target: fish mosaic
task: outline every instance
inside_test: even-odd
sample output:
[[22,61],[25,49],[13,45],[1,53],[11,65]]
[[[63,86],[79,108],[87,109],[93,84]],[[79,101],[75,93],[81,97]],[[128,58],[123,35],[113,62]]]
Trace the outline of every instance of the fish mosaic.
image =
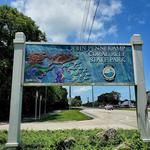
[[42,63],[43,59],[47,57],[46,53],[32,53],[27,56],[27,57],[29,64],[33,65],[36,64]]
[[[78,57],[72,54],[68,53],[59,53],[55,55],[49,55],[48,53],[44,52],[40,53],[29,53],[26,57],[27,61],[26,62],[27,64],[25,65],[26,81],[31,82],[44,82],[42,81],[47,75],[48,77],[48,74],[52,76],[53,82],[54,83],[74,82],[81,82],[90,80],[90,74],[85,66],[84,67],[79,59],[78,61]],[[47,59],[46,63],[44,63],[44,60]]]
[[72,61],[77,59],[77,57],[71,54],[58,54],[54,56],[50,56],[48,57],[51,62],[52,60],[52,64],[64,64],[64,63]]

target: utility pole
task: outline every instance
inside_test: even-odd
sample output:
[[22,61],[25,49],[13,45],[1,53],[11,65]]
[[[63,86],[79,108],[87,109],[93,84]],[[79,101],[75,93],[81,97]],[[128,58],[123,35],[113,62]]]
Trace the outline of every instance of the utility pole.
[[89,97],[87,97],[87,104],[89,101]]

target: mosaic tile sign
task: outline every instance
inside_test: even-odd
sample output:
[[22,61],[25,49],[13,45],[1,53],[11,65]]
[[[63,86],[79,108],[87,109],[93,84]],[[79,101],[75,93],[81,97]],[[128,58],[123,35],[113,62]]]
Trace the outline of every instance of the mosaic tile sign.
[[134,84],[133,58],[132,57],[132,46],[130,45],[83,45],[67,45],[61,44],[63,45],[47,44],[26,44],[25,51],[25,60],[24,83],[54,83],[73,84],[77,83],[83,85],[81,84],[102,83],[125,83]]

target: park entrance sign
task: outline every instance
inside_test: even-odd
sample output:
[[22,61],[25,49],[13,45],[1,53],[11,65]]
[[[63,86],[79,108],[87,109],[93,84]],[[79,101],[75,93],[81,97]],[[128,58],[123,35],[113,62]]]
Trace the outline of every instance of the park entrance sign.
[[142,137],[146,141],[150,141],[150,130],[147,112],[147,104],[145,86],[144,79],[144,75],[142,53],[142,45],[143,43],[139,34],[133,35],[130,43],[126,43],[92,44],[87,43],[83,44],[62,44],[30,42],[26,42],[25,35],[21,32],[17,32],[14,41],[14,56],[13,75],[11,97],[10,118],[9,123],[9,127],[8,140],[6,146],[11,148],[14,147],[18,147],[20,140],[20,124],[21,120],[22,98],[22,91],[24,86],[39,86],[62,85],[94,85],[105,86],[109,85],[128,86],[135,86],[135,94],[137,105],[137,119],[138,127]]
[[117,44],[100,44],[98,45],[84,44],[40,44],[28,43],[25,47],[25,72],[24,81],[25,85],[40,85],[55,84],[72,85],[91,85],[92,82],[96,85],[107,85],[111,84],[124,85],[134,85],[133,57],[132,52],[132,44],[123,44],[125,45],[120,44],[116,45]]

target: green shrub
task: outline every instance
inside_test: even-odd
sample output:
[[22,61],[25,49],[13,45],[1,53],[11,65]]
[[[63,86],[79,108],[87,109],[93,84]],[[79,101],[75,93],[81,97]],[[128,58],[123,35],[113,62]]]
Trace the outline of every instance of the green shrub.
[[0,145],[3,144],[5,144],[7,140],[7,131],[1,131],[0,134]]
[[[150,150],[150,143],[144,143],[140,137],[140,135],[137,130],[125,130],[121,129],[117,130],[116,135],[111,139],[105,140],[100,136],[103,134],[103,130],[101,129],[87,130],[82,130],[75,129],[71,130],[65,130],[49,131],[51,130],[43,131],[21,131],[21,142],[19,150],[71,150],[115,150],[113,149],[120,150]],[[7,138],[7,131],[0,131],[0,150],[4,150],[5,145]],[[75,142],[70,142],[72,143],[64,146],[64,140],[69,138],[72,137],[75,139]]]

